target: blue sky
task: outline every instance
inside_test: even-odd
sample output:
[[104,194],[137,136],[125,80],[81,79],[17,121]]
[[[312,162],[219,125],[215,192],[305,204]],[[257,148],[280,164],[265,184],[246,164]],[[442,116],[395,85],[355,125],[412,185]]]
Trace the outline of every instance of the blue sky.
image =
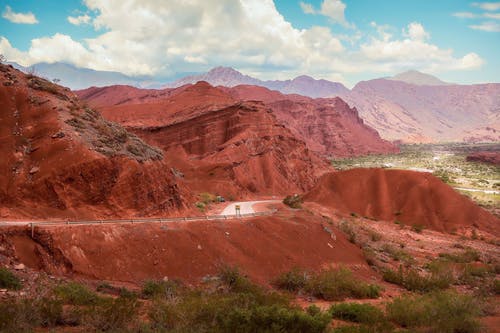
[[[177,1],[134,0],[127,2],[116,0],[59,1],[55,0],[0,0],[0,52],[10,60],[29,65],[39,62],[65,62],[82,67],[123,72],[128,75],[166,77],[176,72],[193,72],[204,71],[219,65],[231,66],[244,72],[264,79],[293,77],[300,74],[340,81],[350,86],[361,80],[391,75],[404,70],[415,69],[434,74],[445,80],[460,83],[499,82],[500,72],[500,1],[479,2],[459,0],[398,0],[274,0],[201,0],[190,4]],[[73,24],[67,18],[72,16]]]

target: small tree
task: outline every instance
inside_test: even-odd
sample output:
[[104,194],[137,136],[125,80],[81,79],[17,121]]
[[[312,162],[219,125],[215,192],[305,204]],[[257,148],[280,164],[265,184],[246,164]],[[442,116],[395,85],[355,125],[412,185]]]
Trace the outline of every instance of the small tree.
[[6,62],[6,57],[2,54],[0,54],[0,63],[2,63]]
[[57,78],[55,78],[51,81],[55,84],[58,84],[61,80]]

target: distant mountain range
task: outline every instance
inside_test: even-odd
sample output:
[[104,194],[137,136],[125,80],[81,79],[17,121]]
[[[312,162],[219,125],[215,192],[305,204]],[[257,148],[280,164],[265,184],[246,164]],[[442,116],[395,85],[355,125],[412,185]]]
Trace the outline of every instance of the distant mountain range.
[[359,82],[351,91],[340,83],[323,80],[316,80],[308,76],[300,76],[292,80],[280,81],[263,81],[243,74],[231,68],[217,67],[203,74],[186,77],[165,86],[172,88],[201,81],[205,81],[215,86],[233,87],[240,85],[254,85],[261,86],[287,94],[297,94],[317,98],[340,97],[358,109],[360,116],[369,125],[377,130],[384,139],[408,142],[484,141],[500,141],[500,83],[465,85],[447,83],[431,75],[415,71],[408,71],[391,77]]
[[243,74],[233,68],[225,67],[216,67],[206,73],[186,77],[164,86],[170,88],[174,88],[189,84],[193,84],[200,81],[205,81],[214,86],[221,86],[232,87],[240,85],[253,85],[265,87],[272,90],[277,90],[285,94],[298,94],[314,98],[323,97],[333,97],[350,92],[342,83],[328,81],[323,79],[317,80],[309,76],[303,75],[290,80],[281,80],[263,81]]
[[[175,81],[165,84],[165,80],[153,80],[149,78],[134,78],[115,72],[107,72],[78,68],[67,64],[56,63],[33,65],[37,74],[51,79],[58,78],[61,84],[76,90],[92,86],[127,85],[144,88],[174,88],[204,80],[214,86],[234,87],[240,85],[260,86],[286,94],[296,94],[315,98],[332,97],[340,97],[353,106],[357,108],[362,119],[369,125],[377,130],[384,139],[408,142],[465,141],[500,141],[500,83],[461,85],[445,82],[431,75],[415,71],[409,71],[389,77],[359,82],[351,91],[341,83],[324,80],[317,80],[309,76],[300,76],[290,80],[272,80],[264,81],[241,73],[233,68],[225,67],[217,67],[205,73],[183,76],[182,72],[175,75],[180,78]],[[14,63],[17,68],[26,71],[27,69]]]

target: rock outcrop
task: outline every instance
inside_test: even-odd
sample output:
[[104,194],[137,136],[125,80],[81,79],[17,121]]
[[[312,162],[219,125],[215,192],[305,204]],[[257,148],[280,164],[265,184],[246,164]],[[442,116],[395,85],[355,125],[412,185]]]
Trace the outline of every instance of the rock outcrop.
[[164,161],[161,150],[148,145],[119,125],[104,120],[99,113],[85,106],[68,90],[38,77],[24,74],[7,65],[0,65],[0,77],[2,81],[0,88],[0,99],[2,106],[0,110],[0,155],[0,213],[3,218],[25,217],[34,218],[57,217],[86,218],[132,216],[174,215],[187,207],[185,198],[190,195],[171,173],[170,168]]

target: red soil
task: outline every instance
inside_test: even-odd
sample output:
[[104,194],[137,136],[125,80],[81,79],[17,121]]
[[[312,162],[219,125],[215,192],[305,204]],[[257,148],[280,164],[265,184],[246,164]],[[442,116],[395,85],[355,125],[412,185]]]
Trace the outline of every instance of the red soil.
[[498,165],[500,166],[500,152],[476,152],[467,156],[466,160],[472,162],[481,162],[493,164]]
[[324,228],[321,218],[300,212],[296,214],[282,213],[277,216],[228,221],[193,222],[160,224],[86,226],[70,227],[47,227],[36,229],[34,241],[25,233],[19,233],[5,238],[13,242],[16,254],[23,263],[37,269],[41,268],[53,274],[63,274],[75,277],[80,276],[103,280],[139,283],[146,279],[177,278],[197,285],[204,276],[216,274],[222,264],[237,265],[256,282],[267,284],[277,275],[294,267],[302,267],[315,270],[329,266],[344,265],[355,271],[358,276],[373,277],[373,273],[367,265],[361,250],[347,240],[339,230],[329,226],[336,236],[335,241]]
[[[128,133],[118,125],[106,122],[96,113],[88,112],[70,92],[61,87],[35,77],[30,77],[8,66],[0,65],[0,79],[3,83],[0,87],[0,140],[0,218],[28,217],[33,218],[60,217],[83,218],[160,215],[174,215],[185,208],[185,196],[189,196],[161,158],[161,154]],[[132,154],[132,150],[140,156]]]
[[319,180],[317,186],[304,196],[305,201],[314,202],[347,213],[353,212],[359,215],[380,220],[393,221],[398,220],[407,225],[420,225],[438,231],[450,232],[473,228],[477,228],[497,236],[500,234],[500,220],[475,204],[468,198],[460,194],[431,174],[399,170],[373,169],[353,169],[346,171],[331,173],[324,176]]

